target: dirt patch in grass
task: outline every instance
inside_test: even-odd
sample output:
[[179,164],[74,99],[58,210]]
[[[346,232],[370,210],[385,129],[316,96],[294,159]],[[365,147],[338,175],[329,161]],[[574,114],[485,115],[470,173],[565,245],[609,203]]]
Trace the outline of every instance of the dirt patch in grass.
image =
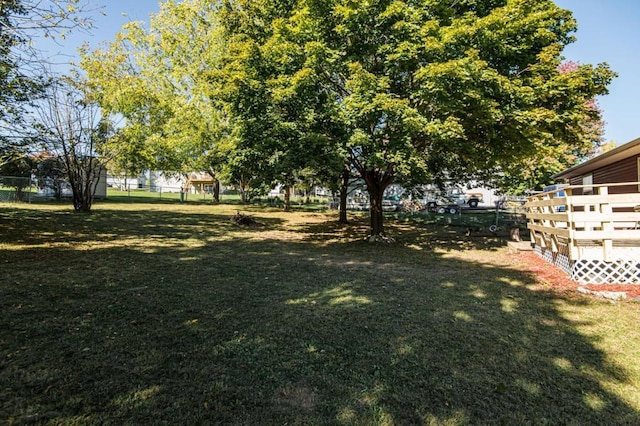
[[538,255],[532,252],[520,252],[511,255],[524,270],[533,274],[545,290],[550,290],[561,293],[573,292],[577,294],[579,286],[595,292],[622,292],[626,293],[627,298],[634,299],[640,298],[640,285],[624,284],[602,284],[582,285],[570,279],[567,273],[555,266],[547,262]]

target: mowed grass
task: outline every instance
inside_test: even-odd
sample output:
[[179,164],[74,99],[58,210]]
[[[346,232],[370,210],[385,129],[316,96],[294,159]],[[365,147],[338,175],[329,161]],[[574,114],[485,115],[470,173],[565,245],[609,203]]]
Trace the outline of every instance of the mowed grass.
[[552,292],[518,267],[501,240],[464,237],[464,229],[392,221],[386,224],[396,243],[371,245],[365,241],[366,223],[360,216],[349,226],[339,225],[331,215],[259,209],[250,212],[261,226],[240,227],[229,220],[239,206],[97,203],[90,215],[73,214],[68,206],[0,205],[0,422],[11,424],[464,424],[640,424],[640,304],[634,302],[612,303]]

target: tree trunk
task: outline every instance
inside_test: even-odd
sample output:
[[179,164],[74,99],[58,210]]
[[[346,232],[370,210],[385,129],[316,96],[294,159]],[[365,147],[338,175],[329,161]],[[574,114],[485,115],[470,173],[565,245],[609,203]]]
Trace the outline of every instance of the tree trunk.
[[288,213],[291,209],[291,198],[290,200],[291,193],[291,187],[285,185],[284,190],[284,211]]
[[86,199],[86,196],[81,199],[76,201],[74,201],[74,208],[76,212],[89,213],[91,210],[92,204],[90,200]]
[[340,187],[339,215],[339,222],[344,224],[348,224],[347,211],[347,203],[348,187],[350,175],[350,170],[349,165],[344,165],[342,173],[342,177]]
[[209,168],[208,173],[212,179],[213,199],[214,204],[218,204],[220,200],[219,198],[220,194],[220,183],[216,176],[215,170]]
[[243,177],[241,177],[239,181],[239,183],[241,194],[241,202],[244,204],[248,202],[248,193],[247,195],[248,180]]
[[220,201],[220,182],[219,180],[214,178],[213,183],[213,199],[214,203],[218,204]]
[[384,190],[393,182],[394,178],[392,171],[383,172],[377,169],[360,171],[365,181],[370,200],[370,226],[371,230],[370,241],[377,241],[379,238],[386,239],[386,235],[384,229],[384,219],[382,205]]
[[74,208],[75,212],[82,212],[86,213],[90,212],[92,205],[93,198],[91,193],[90,193],[82,180],[75,180],[72,184],[72,196]]
[[368,189],[370,200],[370,219],[371,237],[374,238],[378,236],[385,237],[384,226],[384,219],[382,205],[383,194],[384,190],[382,190],[378,187]]
[[90,173],[82,173],[83,171],[71,182],[72,192],[72,197],[75,211],[87,213],[91,211],[93,196],[91,177]]
[[15,188],[15,200],[18,201],[22,201],[24,196],[23,186],[19,184]]

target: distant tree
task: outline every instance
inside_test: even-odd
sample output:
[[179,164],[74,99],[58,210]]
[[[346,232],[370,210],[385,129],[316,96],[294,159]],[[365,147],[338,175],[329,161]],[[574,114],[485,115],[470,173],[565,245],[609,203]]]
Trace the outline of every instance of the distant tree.
[[101,111],[99,105],[90,99],[82,89],[84,83],[68,78],[54,79],[46,88],[46,94],[33,108],[34,126],[38,131],[37,138],[42,150],[57,157],[64,167],[64,174],[71,188],[74,209],[79,212],[90,212],[99,178],[110,159],[109,153],[105,150],[109,140],[117,133],[112,123]]
[[167,1],[162,3],[160,11],[152,16],[149,28],[137,21],[124,25],[113,42],[95,51],[83,50],[80,65],[87,75],[88,88],[107,113],[121,114],[124,118],[121,138],[112,140],[120,146],[115,163],[119,168],[130,172],[145,169],[161,170],[172,174],[182,174],[196,170],[205,171],[218,179],[226,160],[230,138],[223,112],[211,97],[210,76],[215,70],[220,49],[215,2],[203,0],[191,0],[183,2]]
[[248,203],[254,194],[254,190],[260,186],[258,179],[259,169],[263,163],[259,153],[251,148],[239,147],[235,144],[227,153],[225,162],[221,169],[221,174],[223,179],[236,187],[240,193],[242,203]]

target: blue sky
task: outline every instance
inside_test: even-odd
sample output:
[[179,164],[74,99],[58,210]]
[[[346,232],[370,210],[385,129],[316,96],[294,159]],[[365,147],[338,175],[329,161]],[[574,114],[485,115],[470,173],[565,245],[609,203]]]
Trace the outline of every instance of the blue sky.
[[[48,52],[61,55],[60,61],[77,60],[77,49],[86,42],[94,49],[98,48],[100,43],[113,41],[116,34],[124,24],[130,21],[144,21],[148,23],[150,14],[159,12],[159,0],[86,0],[81,4],[87,4],[86,9],[91,11],[91,18],[94,22],[94,26],[89,33],[75,30],[68,35],[65,40],[57,39],[57,44],[45,39],[37,40],[39,48]],[[65,69],[64,65],[60,64],[60,69]]]
[[587,63],[595,64],[607,62],[618,75],[609,87],[610,94],[600,98],[599,102],[606,122],[605,140],[615,140],[619,145],[640,137],[640,118],[637,106],[640,100],[640,0],[555,0],[558,6],[571,10],[578,22],[577,41],[566,48],[564,54],[567,59],[586,64]]
[[[606,124],[605,141],[615,140],[619,145],[640,137],[640,127],[636,105],[640,100],[640,24],[640,0],[555,0],[558,6],[571,10],[578,22],[577,41],[566,48],[564,54],[567,59],[586,64],[595,64],[607,62],[619,75],[610,86],[610,94],[599,99],[599,104],[602,110]],[[62,45],[54,48],[63,53],[74,55],[77,47],[86,41],[95,49],[101,41],[111,41],[123,24],[131,20],[140,20],[148,22],[150,13],[156,13],[159,9],[158,0],[89,0],[90,4],[103,7],[104,16],[95,15],[96,27],[90,35],[79,33],[72,34]]]

